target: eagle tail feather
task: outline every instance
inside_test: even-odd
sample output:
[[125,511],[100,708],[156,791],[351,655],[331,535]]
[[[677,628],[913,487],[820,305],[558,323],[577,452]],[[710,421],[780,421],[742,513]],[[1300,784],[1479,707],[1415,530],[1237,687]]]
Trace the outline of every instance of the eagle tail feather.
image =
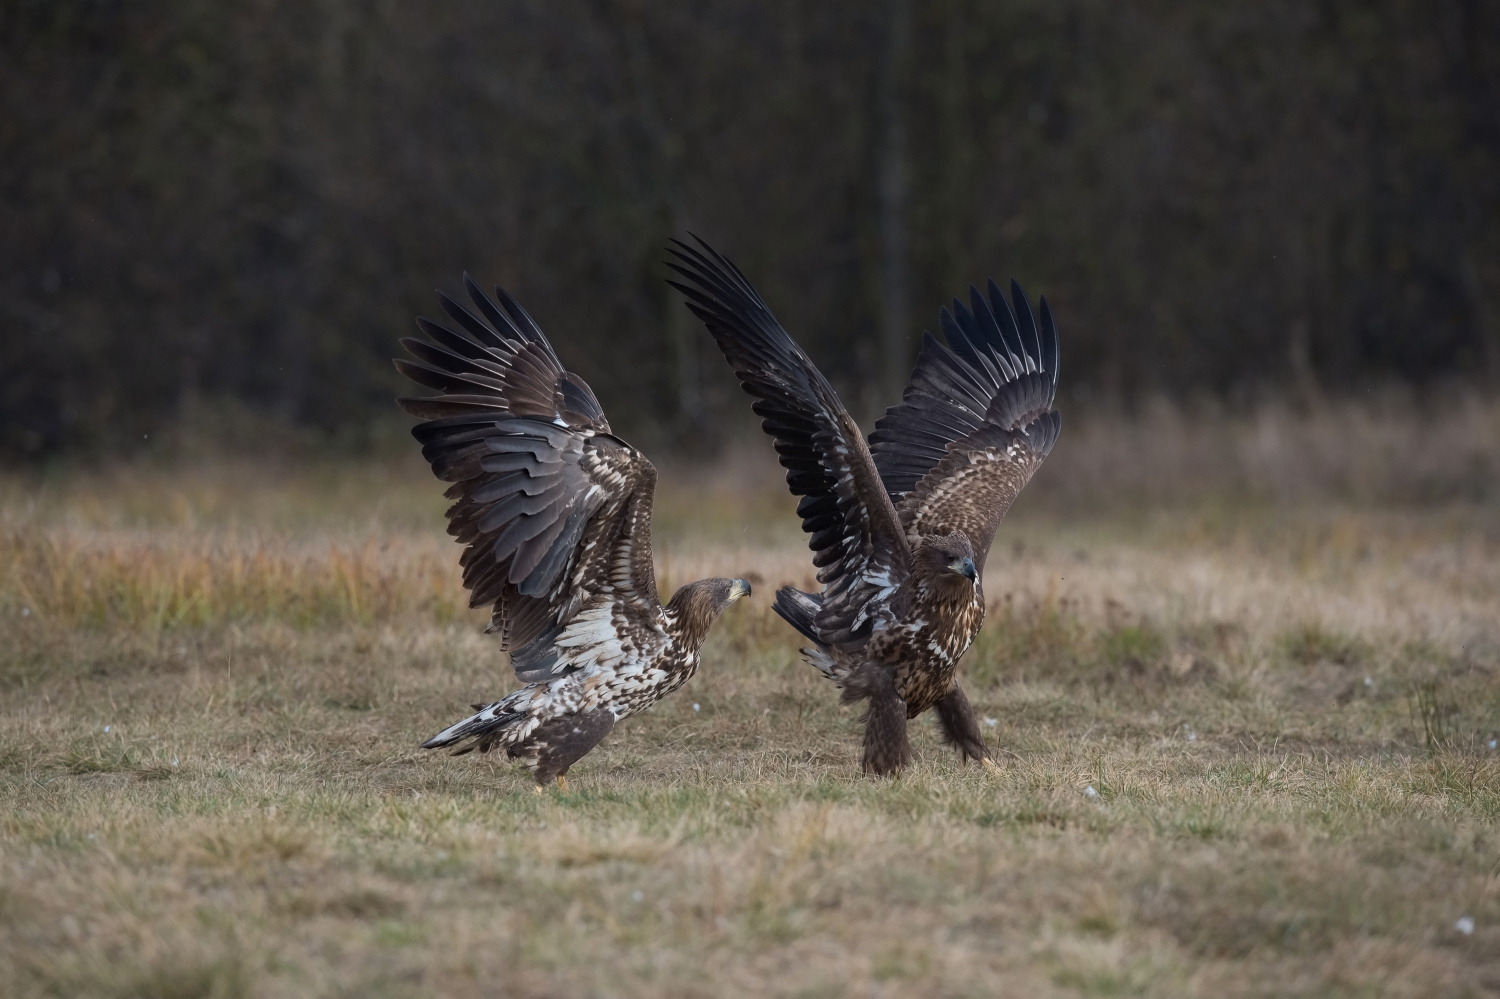
[[802,635],[814,643],[812,647],[801,649],[805,661],[829,679],[839,682],[838,665],[816,632],[815,619],[822,608],[822,596],[804,592],[789,586],[779,589],[772,609]]
[[456,723],[421,744],[424,749],[445,748],[473,738],[475,743],[457,749],[454,755],[461,755],[478,748],[485,752],[494,740],[492,736],[524,716],[509,709],[510,705],[503,700],[483,706],[475,714]]
[[805,647],[800,650],[805,661],[819,671],[826,678],[838,683],[842,682],[838,669],[838,664],[828,652],[827,650],[819,646]]

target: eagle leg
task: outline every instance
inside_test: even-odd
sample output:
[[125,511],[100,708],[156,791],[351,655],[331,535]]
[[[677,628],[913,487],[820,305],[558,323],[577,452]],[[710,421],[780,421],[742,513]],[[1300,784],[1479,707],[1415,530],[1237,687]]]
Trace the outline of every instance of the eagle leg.
[[991,758],[981,733],[978,719],[961,687],[955,684],[949,692],[936,702],[936,708],[944,742],[960,751],[964,763],[971,759],[987,763]]
[[566,789],[565,775],[570,767],[594,748],[609,734],[615,723],[614,714],[607,710],[596,710],[555,718],[538,726],[530,741],[535,745],[537,754],[534,776],[538,786],[545,786],[555,780],[561,789]]
[[864,716],[865,728],[862,768],[864,772],[879,775],[887,775],[900,770],[910,762],[911,750],[907,732],[907,705],[896,689],[894,671],[877,667],[866,667],[866,687],[869,704]]

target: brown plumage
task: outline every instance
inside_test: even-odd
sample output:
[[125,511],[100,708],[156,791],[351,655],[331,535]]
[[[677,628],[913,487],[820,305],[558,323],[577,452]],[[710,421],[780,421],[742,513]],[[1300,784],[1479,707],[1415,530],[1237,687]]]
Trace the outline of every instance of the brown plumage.
[[423,743],[425,749],[458,745],[457,754],[499,747],[532,768],[539,786],[553,781],[602,740],[620,719],[648,707],[685,683],[698,667],[700,647],[720,612],[751,590],[745,580],[709,579],[685,585],[664,608],[657,593],[651,551],[651,516],[657,472],[645,456],[612,433],[594,393],[582,379],[564,369],[540,328],[508,294],[497,288],[498,305],[464,276],[477,315],[444,294],[439,299],[456,329],[423,318],[417,324],[430,340],[402,339],[415,361],[396,360],[397,369],[417,383],[444,393],[436,397],[398,400],[408,412],[427,421],[412,429],[437,477],[450,483],[449,532],[467,546],[460,559],[472,606],[493,606],[491,625],[524,687],[492,703],[473,705],[477,712]]
[[940,314],[946,345],[928,333],[902,400],[879,420],[868,444],[825,378],[785,331],[740,271],[701,240],[696,247],[676,242],[670,265],[686,282],[673,282],[717,341],[774,440],[813,552],[821,593],[780,589],[773,608],[814,645],[803,652],[811,663],[841,687],[845,702],[868,700],[863,765],[868,772],[891,773],[910,759],[906,720],[936,707],[945,739],[967,759],[990,760],[977,719],[956,679],[956,667],[984,620],[982,572],[998,523],[1055,443],[1061,419],[1052,406],[1057,384],[1059,342],[1045,298],[1039,327],[1019,286],[1012,283],[1013,309],[992,281],[987,299],[971,288],[969,308],[957,300]]

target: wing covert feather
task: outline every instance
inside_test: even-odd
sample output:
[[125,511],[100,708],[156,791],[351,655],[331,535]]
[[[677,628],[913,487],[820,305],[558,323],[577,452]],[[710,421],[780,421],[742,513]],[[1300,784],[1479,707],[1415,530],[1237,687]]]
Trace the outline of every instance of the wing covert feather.
[[963,530],[973,546],[981,569],[999,522],[1051,449],[1060,429],[1060,416],[1053,408],[1061,353],[1052,314],[1043,298],[1039,325],[1019,285],[1012,281],[1013,310],[993,281],[988,282],[988,300],[971,287],[969,307],[956,299],[939,314],[946,345],[928,333],[901,403],[885,411],[870,439],[872,456],[910,538]]
[[904,498],[899,508],[910,536],[964,532],[973,546],[981,573],[1000,521],[1048,454],[1060,427],[1059,413],[1046,413],[1019,432],[990,427],[953,446],[944,457]]

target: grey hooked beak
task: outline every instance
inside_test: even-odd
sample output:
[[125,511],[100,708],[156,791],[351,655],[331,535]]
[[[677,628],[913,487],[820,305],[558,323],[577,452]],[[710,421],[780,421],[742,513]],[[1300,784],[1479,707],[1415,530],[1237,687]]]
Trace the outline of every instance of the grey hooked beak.
[[749,581],[742,579],[736,579],[732,581],[729,591],[729,601],[733,602],[741,598],[750,596],[752,591],[751,585]]
[[949,568],[953,571],[964,576],[972,582],[977,581],[977,572],[975,564],[972,558],[964,557],[949,564]]

